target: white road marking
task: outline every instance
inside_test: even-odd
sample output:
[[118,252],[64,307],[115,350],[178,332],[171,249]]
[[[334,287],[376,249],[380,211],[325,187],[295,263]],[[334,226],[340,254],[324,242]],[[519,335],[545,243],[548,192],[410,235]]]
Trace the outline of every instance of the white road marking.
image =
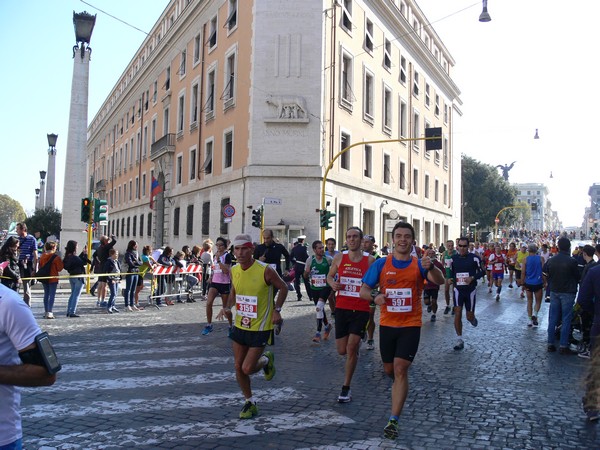
[[92,372],[97,373],[114,370],[135,369],[163,368],[186,367],[203,366],[211,364],[224,364],[233,365],[233,357],[195,357],[191,358],[179,358],[151,360],[129,360],[101,363],[77,364],[64,364],[61,373],[86,372]]

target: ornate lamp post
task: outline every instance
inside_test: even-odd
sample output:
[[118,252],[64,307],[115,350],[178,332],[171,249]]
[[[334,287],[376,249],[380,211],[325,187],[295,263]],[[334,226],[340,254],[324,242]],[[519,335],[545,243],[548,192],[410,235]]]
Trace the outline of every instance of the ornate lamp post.
[[46,171],[40,171],[40,189],[39,208],[44,210],[46,206],[45,201],[45,185]]
[[48,152],[48,167],[46,187],[46,207],[54,209],[55,207],[55,176],[56,154],[56,145],[58,134],[48,134],[47,137],[49,147]]
[[40,190],[41,189],[37,188],[35,190],[36,197],[35,198],[35,210],[38,210],[39,208],[39,204]]
[[89,63],[91,52],[89,45],[96,18],[97,17],[86,12],[78,13],[73,12],[73,16],[76,44],[73,48],[73,58],[74,64],[71,91],[71,98],[66,152],[65,177],[63,196],[61,242],[71,240],[82,241],[81,204],[81,199],[89,196],[87,189],[87,183],[88,177],[86,159],[88,109]]

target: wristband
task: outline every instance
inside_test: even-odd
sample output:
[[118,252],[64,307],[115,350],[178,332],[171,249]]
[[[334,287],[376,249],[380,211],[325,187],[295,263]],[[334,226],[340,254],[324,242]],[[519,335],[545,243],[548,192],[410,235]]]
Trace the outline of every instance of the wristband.
[[229,307],[223,307],[223,309],[224,311],[231,312],[231,308]]

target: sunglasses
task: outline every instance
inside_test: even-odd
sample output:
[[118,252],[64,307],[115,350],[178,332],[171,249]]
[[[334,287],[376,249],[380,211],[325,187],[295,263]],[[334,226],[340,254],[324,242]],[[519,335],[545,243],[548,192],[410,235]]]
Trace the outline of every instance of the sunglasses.
[[467,247],[469,246],[467,245],[463,245],[459,244],[456,246],[460,247],[464,247],[462,248]]

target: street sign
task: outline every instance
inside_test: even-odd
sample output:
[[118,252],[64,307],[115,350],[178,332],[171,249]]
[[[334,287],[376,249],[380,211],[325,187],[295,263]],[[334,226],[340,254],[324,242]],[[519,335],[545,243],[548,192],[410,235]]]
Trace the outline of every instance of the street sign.
[[230,218],[234,216],[236,211],[235,212],[235,208],[230,204],[228,204],[223,207],[222,211],[225,218]]
[[389,219],[385,220],[385,232],[392,232],[393,229],[397,222],[397,220],[394,220]]
[[282,204],[282,200],[279,198],[273,198],[267,197],[263,199],[263,204],[268,205],[266,204],[273,205],[280,205]]
[[224,223],[230,223],[232,222],[232,218],[230,217],[225,217],[223,220]]

